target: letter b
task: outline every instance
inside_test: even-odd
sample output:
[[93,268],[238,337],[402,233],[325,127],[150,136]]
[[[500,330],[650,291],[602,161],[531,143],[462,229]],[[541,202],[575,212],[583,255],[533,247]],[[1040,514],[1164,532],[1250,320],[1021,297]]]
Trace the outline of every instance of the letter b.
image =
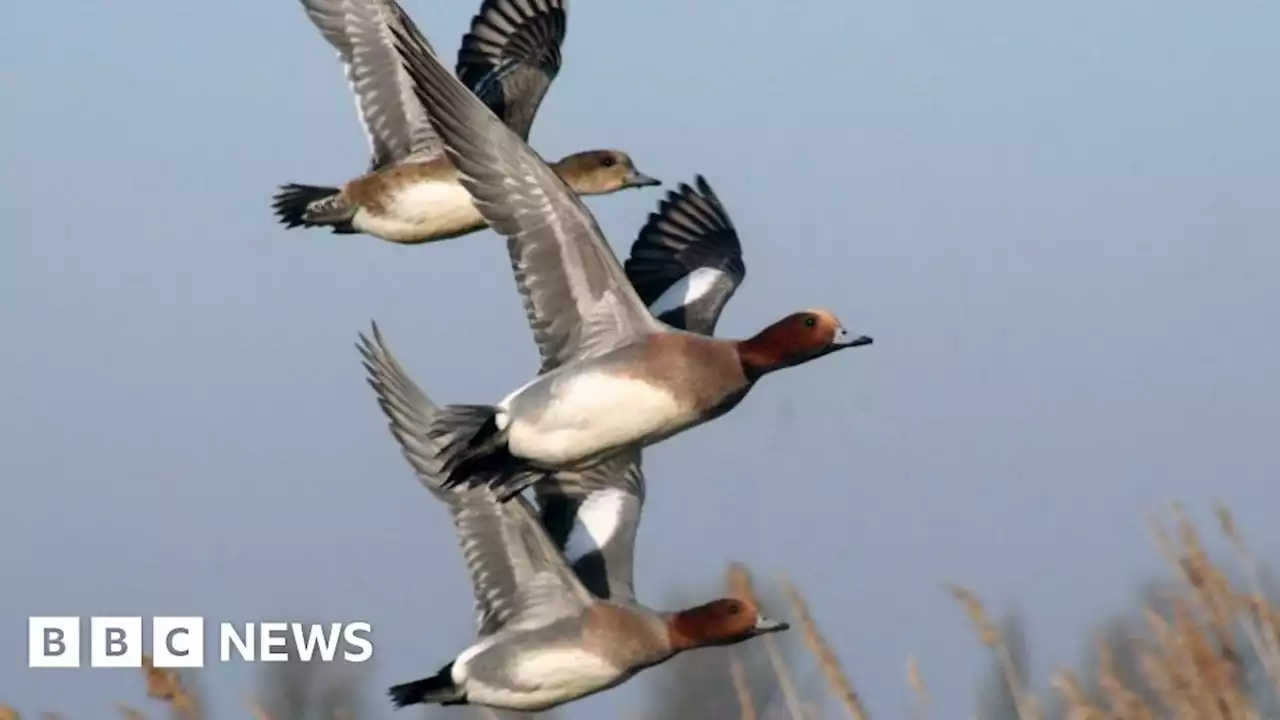
[[91,667],[141,667],[142,617],[92,617],[90,639]]
[[28,637],[29,645],[29,667],[80,667],[79,623],[79,617],[30,617]]

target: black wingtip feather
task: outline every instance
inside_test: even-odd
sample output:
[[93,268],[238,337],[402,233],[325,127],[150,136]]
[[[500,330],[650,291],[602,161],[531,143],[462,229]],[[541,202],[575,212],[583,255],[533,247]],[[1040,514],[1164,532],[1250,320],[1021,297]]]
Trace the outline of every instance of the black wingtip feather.
[[463,38],[458,54],[456,72],[466,85],[474,87],[469,80],[477,79],[501,64],[504,58],[510,58],[554,73],[561,64],[560,50],[567,30],[567,15],[562,2],[556,0],[519,3],[508,0],[485,0],[472,20],[469,31]]
[[693,185],[682,183],[667,192],[656,210],[652,212],[633,243],[624,269],[644,302],[649,305],[658,299],[672,284],[700,267],[721,269],[740,281],[746,275],[738,235],[730,216],[705,177],[700,174],[694,177]]

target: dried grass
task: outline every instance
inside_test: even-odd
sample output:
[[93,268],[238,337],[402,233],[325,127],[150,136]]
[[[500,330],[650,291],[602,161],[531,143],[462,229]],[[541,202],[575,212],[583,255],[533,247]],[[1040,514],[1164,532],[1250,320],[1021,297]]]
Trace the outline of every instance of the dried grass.
[[[1141,611],[1143,631],[1124,638],[1102,632],[1095,641],[1096,671],[1093,688],[1088,688],[1072,670],[1059,670],[1050,683],[1061,709],[1060,716],[1069,720],[1261,720],[1263,698],[1280,699],[1280,636],[1277,632],[1277,609],[1263,589],[1261,569],[1225,508],[1217,508],[1220,530],[1232,545],[1248,587],[1242,590],[1232,583],[1226,570],[1211,559],[1197,529],[1178,505],[1172,506],[1168,522],[1151,522],[1155,544],[1179,581],[1171,591],[1145,604]],[[993,650],[1006,675],[1007,689],[1016,702],[1018,720],[1041,719],[1034,697],[1014,671],[1001,635],[988,618],[982,603],[970,591],[951,585],[951,592],[966,612],[982,644]],[[1119,658],[1122,654],[1136,661],[1136,675],[1125,670]],[[1249,666],[1261,668],[1261,677],[1249,677]],[[1242,647],[1241,635],[1249,642]]]
[[[958,585],[945,586],[964,611],[981,644],[991,651],[1011,711],[987,710],[975,716],[987,720],[1260,720],[1280,710],[1280,611],[1266,585],[1263,570],[1226,509],[1217,509],[1218,528],[1232,550],[1239,567],[1229,571],[1211,559],[1199,532],[1180,507],[1173,506],[1168,520],[1150,524],[1155,545],[1177,579],[1167,591],[1150,596],[1141,608],[1139,623],[1099,632],[1094,642],[1092,673],[1062,668],[1050,677],[1048,697],[1040,698],[1028,685],[1024,663],[1011,646],[1007,626],[1003,632],[975,593]],[[715,718],[806,720],[832,716],[822,712],[829,705],[853,720],[869,718],[853,685],[798,589],[784,577],[778,582],[804,646],[830,697],[801,692],[794,678],[805,671],[781,649],[787,636],[769,636],[706,658],[707,665],[723,661],[722,674],[688,675],[690,697],[708,694],[707,678],[723,677],[725,689],[717,701]],[[203,711],[185,678],[177,670],[157,668],[144,656],[143,672],[147,696],[159,702],[175,720],[201,720]],[[933,710],[920,667],[913,656],[906,663],[906,680],[914,701],[908,717],[931,718]],[[735,563],[725,573],[728,593],[759,601],[750,571]],[[708,717],[705,707],[694,714],[661,703],[659,713],[641,717]],[[256,720],[303,720],[275,717],[254,699],[245,710]],[[748,654],[763,651],[769,660],[763,671],[749,670]],[[120,716],[134,720],[146,718],[141,711],[120,704]],[[474,707],[473,716],[493,720],[508,715]],[[0,705],[0,720],[21,720],[15,709]],[[783,703],[758,705],[756,697],[780,697]],[[351,712],[339,712],[332,720],[355,719]],[[1278,705],[1269,709],[1259,705],[1267,696]],[[942,717],[958,717],[953,707],[944,711]]]
[[[790,716],[792,720],[803,720],[805,716],[800,699],[787,666],[778,647],[778,641],[774,635],[764,635],[760,639],[775,673]],[[759,599],[754,590],[752,576],[745,566],[734,562],[727,572],[726,585],[728,593],[732,596],[748,598],[756,605],[760,605]]]
[[782,577],[780,584],[800,626],[805,645],[817,662],[828,687],[833,696],[837,699],[850,718],[854,720],[864,720],[868,717],[855,690],[841,666],[836,655],[819,630],[800,593],[790,582]]
[[174,720],[201,720],[203,716],[202,709],[195,695],[190,691],[181,674],[174,668],[158,668],[154,666],[153,657],[149,654],[144,654],[142,660],[142,668],[145,681],[147,697],[160,701],[169,707]]

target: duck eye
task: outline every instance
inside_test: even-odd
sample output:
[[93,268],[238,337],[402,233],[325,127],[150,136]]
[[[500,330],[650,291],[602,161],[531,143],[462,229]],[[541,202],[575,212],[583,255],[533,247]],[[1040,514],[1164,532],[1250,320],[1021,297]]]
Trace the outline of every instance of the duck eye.
[[813,328],[816,324],[816,317],[810,316],[805,319],[804,324],[805,328]]
[[741,611],[741,606],[736,603],[731,603],[728,608],[728,613],[731,615],[738,615]]
[[610,156],[606,156],[602,161],[602,166],[607,168],[615,165],[617,161],[614,157]]

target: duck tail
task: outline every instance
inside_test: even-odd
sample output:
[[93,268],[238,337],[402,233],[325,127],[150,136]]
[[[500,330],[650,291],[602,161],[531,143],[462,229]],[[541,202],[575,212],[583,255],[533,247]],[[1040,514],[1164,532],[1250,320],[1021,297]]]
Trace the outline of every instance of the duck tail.
[[431,437],[441,441],[440,460],[446,476],[441,483],[442,488],[461,486],[469,488],[486,487],[498,494],[501,500],[506,501],[547,475],[511,453],[507,444],[506,433],[497,426],[498,407],[487,405],[451,405],[442,408],[428,432]]
[[337,233],[350,233],[355,231],[349,227],[349,222],[354,213],[346,204],[338,188],[297,184],[285,184],[273,197],[273,207],[282,224],[289,228],[304,227],[332,226]]
[[451,662],[434,676],[392,686],[388,691],[396,710],[414,704],[468,705],[465,692],[456,685],[452,677],[452,670],[454,663]]

